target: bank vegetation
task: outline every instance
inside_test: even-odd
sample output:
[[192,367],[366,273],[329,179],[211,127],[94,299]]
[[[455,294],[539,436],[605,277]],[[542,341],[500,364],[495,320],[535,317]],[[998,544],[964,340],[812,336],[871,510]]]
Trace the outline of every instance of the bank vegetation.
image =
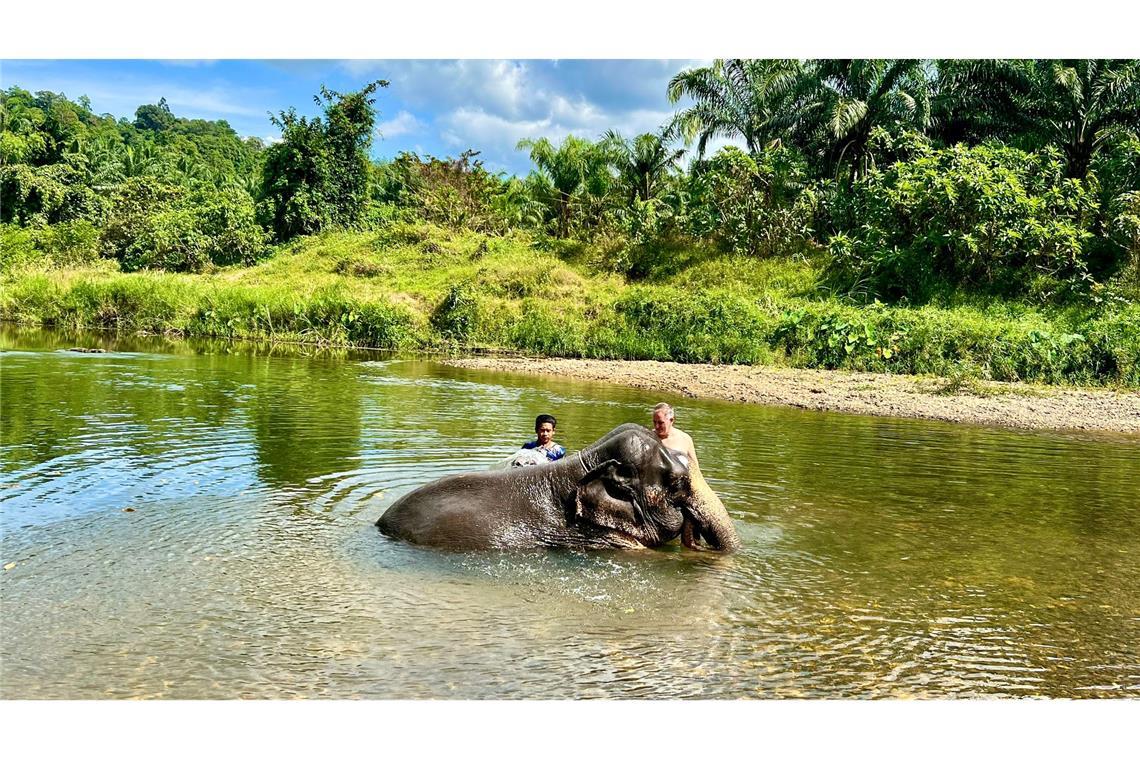
[[[535,167],[525,178],[491,173],[473,150],[446,159],[405,153],[386,161],[369,158],[378,96],[389,83],[377,80],[350,94],[320,90],[321,117],[277,114],[282,140],[269,146],[238,136],[226,123],[178,118],[163,102],[139,107],[133,121],[93,113],[86,99],[11,87],[3,93],[0,138],[0,318],[34,324],[204,336],[271,338],[418,351],[496,349],[548,356],[772,365],[1140,388],[1140,64],[1135,61],[724,60],[676,74],[666,93],[680,106],[672,118],[653,134],[576,136],[520,142]],[[726,136],[738,144],[707,154],[708,141]]]

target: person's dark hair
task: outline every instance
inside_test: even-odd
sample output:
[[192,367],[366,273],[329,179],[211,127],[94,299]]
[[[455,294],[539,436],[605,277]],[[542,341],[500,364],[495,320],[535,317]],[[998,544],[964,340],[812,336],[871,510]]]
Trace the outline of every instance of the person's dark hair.
[[542,424],[549,422],[553,428],[557,428],[557,422],[554,416],[547,414],[541,414],[536,417],[535,424],[535,430],[537,431]]

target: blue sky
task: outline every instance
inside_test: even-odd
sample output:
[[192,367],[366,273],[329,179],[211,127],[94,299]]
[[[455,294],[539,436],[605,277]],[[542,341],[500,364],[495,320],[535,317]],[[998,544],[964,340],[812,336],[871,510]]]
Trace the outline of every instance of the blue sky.
[[377,94],[378,134],[372,151],[376,157],[390,157],[404,150],[440,156],[456,155],[469,147],[480,151],[488,169],[524,174],[530,170],[529,158],[514,147],[521,138],[547,137],[557,142],[569,133],[594,139],[610,128],[628,136],[658,128],[677,110],[666,97],[666,83],[679,70],[706,62],[694,60],[404,60],[314,60],[50,60],[0,61],[0,86],[62,92],[72,99],[89,96],[94,112],[132,118],[136,107],[165,97],[173,112],[181,117],[226,120],[239,134],[271,140],[280,135],[267,116],[294,106],[302,115],[320,113],[312,98],[323,84],[336,91],[351,91],[374,79],[387,79],[391,85]]

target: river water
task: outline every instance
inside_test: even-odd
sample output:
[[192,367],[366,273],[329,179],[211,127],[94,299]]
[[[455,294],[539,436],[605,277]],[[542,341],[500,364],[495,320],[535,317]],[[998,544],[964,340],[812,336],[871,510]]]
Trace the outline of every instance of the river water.
[[[1140,697],[1140,438],[1123,436],[1023,431],[701,401],[573,380],[453,369],[428,360],[303,349],[65,336],[4,328],[1,334],[0,599],[0,698],[631,698]],[[745,549],[727,558],[685,551],[449,553],[392,542],[372,524],[399,495],[438,476],[491,466],[527,440],[538,412],[558,416],[557,441],[575,451],[624,421],[649,422],[651,405],[663,399],[678,406],[678,426],[694,436],[704,472],[734,518]],[[74,345],[103,345],[109,353],[85,354],[62,350]]]

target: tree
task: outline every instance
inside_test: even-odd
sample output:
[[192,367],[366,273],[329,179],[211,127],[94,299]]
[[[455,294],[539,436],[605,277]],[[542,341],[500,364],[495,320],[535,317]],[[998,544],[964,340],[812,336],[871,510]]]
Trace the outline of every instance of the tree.
[[134,126],[138,129],[156,132],[162,132],[173,126],[175,119],[164,96],[157,105],[143,105],[136,109]]
[[785,135],[795,110],[791,105],[791,99],[805,76],[804,66],[797,60],[718,59],[710,66],[686,70],[676,75],[668,84],[667,93],[671,103],[676,103],[684,96],[691,97],[695,104],[675,115],[673,124],[689,140],[698,138],[698,155],[703,158],[708,141],[714,137],[741,138],[752,155]]
[[1048,145],[1057,145],[1065,155],[1067,176],[1079,179],[1086,178],[1094,157],[1121,133],[1140,131],[1140,60],[1037,60],[1027,61],[993,60],[941,62],[940,67],[941,112],[955,111],[966,115],[960,122],[952,122],[962,133],[974,138],[995,137],[1006,140],[1023,149],[1035,150]]
[[569,233],[572,210],[572,199],[580,189],[589,194],[600,195],[604,190],[609,178],[606,172],[607,156],[605,151],[590,141],[568,135],[557,148],[546,138],[521,140],[516,147],[521,150],[529,149],[531,161],[551,180],[555,194],[555,201],[559,237],[566,237]]
[[656,133],[645,133],[627,141],[614,130],[606,131],[601,144],[609,152],[611,164],[617,171],[619,180],[627,189],[631,201],[635,199],[645,202],[658,195],[671,169],[676,168],[679,160],[684,153],[684,149],[671,149],[670,144],[676,135],[672,129],[666,128]]
[[48,150],[47,136],[42,128],[45,120],[43,112],[34,106],[31,94],[16,87],[12,87],[6,91],[0,92],[0,165],[23,163],[39,163]]
[[264,225],[272,230],[278,240],[287,240],[298,235],[313,234],[333,223],[329,188],[332,178],[328,149],[320,119],[311,120],[297,116],[293,108],[271,119],[282,131],[282,141],[267,148],[263,170],[259,214]]
[[847,174],[854,179],[864,176],[876,165],[871,138],[877,126],[893,133],[905,130],[925,132],[931,122],[931,93],[927,64],[917,59],[841,60],[813,60],[807,67],[809,75],[802,78],[794,96],[798,114],[790,128],[794,141],[809,155],[822,155],[824,171],[833,175]]
[[935,61],[933,84],[931,137],[948,147],[962,142],[972,146],[993,138],[1008,142],[1018,130],[1015,124],[1020,99],[1029,91],[1032,74],[1030,61],[985,59],[951,59]]
[[330,186],[333,219],[337,224],[350,225],[358,221],[367,201],[370,166],[368,151],[371,145],[377,111],[373,106],[375,99],[370,97],[378,88],[389,86],[387,80],[376,80],[357,92],[342,94],[329,90],[322,85],[320,98],[314,98],[318,105],[324,105],[326,118],[325,137],[328,147],[328,160],[334,179]]
[[79,219],[97,220],[103,211],[102,201],[82,182],[83,170],[74,165],[82,161],[69,160],[64,162],[39,166],[27,164],[0,165],[0,194],[3,198],[0,208],[0,223],[17,223],[24,226],[51,224]]
[[298,116],[294,109],[270,117],[272,122],[282,130],[282,140],[266,150],[263,170],[261,216],[280,241],[302,234],[311,234],[331,226],[350,226],[360,220],[368,198],[368,180],[370,167],[368,156],[376,114],[370,95],[378,88],[387,86],[389,82],[378,80],[353,93],[343,94],[321,87],[321,94],[313,99],[324,108],[325,121]]

